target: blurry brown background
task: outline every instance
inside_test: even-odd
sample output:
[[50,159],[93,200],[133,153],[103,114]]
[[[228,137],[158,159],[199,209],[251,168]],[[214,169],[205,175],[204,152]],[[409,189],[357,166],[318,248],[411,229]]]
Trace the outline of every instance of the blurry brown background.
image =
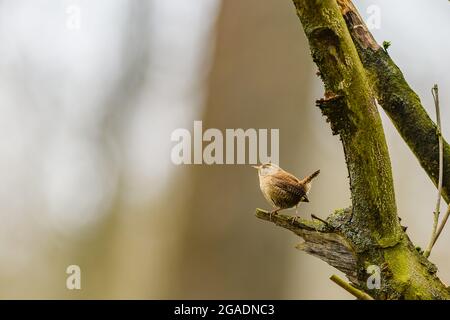
[[[173,165],[170,159],[170,132],[181,127],[193,131],[193,120],[203,120],[203,128],[280,129],[280,166],[300,177],[320,168],[322,173],[314,186],[308,204],[302,204],[298,213],[306,218],[312,213],[325,218],[332,210],[350,205],[347,176],[341,145],[313,102],[322,95],[322,86],[316,76],[306,40],[290,0],[255,0],[97,0],[93,1],[3,0],[0,4],[0,127],[3,132],[0,139],[0,238],[0,298],[53,298],[194,299],[198,298],[271,299],[352,299],[327,278],[336,271],[324,263],[295,249],[299,239],[288,232],[254,218],[255,207],[270,208],[259,191],[257,173],[249,165]],[[445,136],[450,137],[448,74],[450,45],[443,40],[450,24],[448,2],[398,1],[355,1],[364,17],[369,17],[371,4],[380,10],[381,28],[373,31],[378,41],[391,40],[389,51],[434,118],[430,88],[436,81],[441,87],[442,114]],[[383,113],[384,122],[393,165],[399,214],[415,244],[425,246],[431,228],[435,189]],[[450,281],[449,231],[441,237],[431,257],[438,266],[443,280]],[[66,267],[72,264],[80,265],[82,274],[82,290],[66,290]],[[79,27],[67,25],[79,11]],[[417,51],[417,42],[425,50]]]

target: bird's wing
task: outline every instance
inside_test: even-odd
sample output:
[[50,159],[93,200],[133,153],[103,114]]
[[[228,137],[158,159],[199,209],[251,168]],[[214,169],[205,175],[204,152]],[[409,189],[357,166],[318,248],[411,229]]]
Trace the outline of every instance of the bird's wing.
[[275,175],[271,177],[274,186],[294,195],[301,197],[302,197],[307,194],[303,187],[294,176],[292,176],[295,180],[287,178],[287,180],[285,176],[281,177],[278,177]]
[[298,178],[291,174],[283,170],[282,170],[280,174],[287,180],[288,180],[294,183],[300,183],[300,180]]

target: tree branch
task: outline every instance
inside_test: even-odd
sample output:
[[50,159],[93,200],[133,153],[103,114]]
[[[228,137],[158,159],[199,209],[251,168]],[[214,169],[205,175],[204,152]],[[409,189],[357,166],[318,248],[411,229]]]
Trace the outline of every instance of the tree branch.
[[[373,84],[373,89],[380,104],[392,121],[396,128],[434,184],[438,186],[439,174],[439,150],[438,146],[439,136],[439,131],[436,125],[431,119],[422,105],[419,96],[410,88],[401,71],[382,47],[378,45],[359,14],[356,8],[350,0],[337,0],[344,18],[364,67],[368,72]],[[443,139],[444,158],[442,195],[447,203],[450,203],[450,145]]]
[[336,275],[332,275],[329,280],[331,280],[338,285],[360,300],[374,300],[373,298],[364,292],[352,286]]
[[396,207],[390,161],[381,121],[369,83],[357,52],[335,0],[316,1],[294,0],[294,4],[308,39],[313,59],[318,67],[325,86],[325,97],[317,101],[317,105],[328,119],[334,134],[339,134],[341,138],[350,179],[353,213],[352,219],[359,230],[359,237],[363,236],[364,241],[357,241],[359,246],[367,247],[372,245],[391,246],[399,241],[401,230],[396,213]]
[[[342,142],[346,162],[349,174],[352,199],[352,209],[337,211],[328,217],[325,224],[320,221],[296,220],[284,215],[272,216],[272,222],[292,231],[305,240],[298,248],[318,257],[345,273],[353,285],[376,299],[449,299],[450,295],[446,287],[436,276],[436,268],[416,250],[400,225],[397,214],[390,161],[380,117],[378,112],[371,85],[372,79],[368,77],[336,0],[293,0],[296,9],[309,43],[313,59],[318,67],[325,86],[325,97],[317,101],[317,105],[326,117],[334,134],[339,134]],[[371,289],[367,287],[367,268],[374,265],[380,267],[382,280],[380,289]],[[257,217],[269,221],[271,216],[265,211],[257,210]]]
[[[434,99],[436,111],[436,119],[439,141],[439,174],[437,190],[437,199],[434,213],[433,226],[431,235],[429,243],[424,253],[424,257],[429,257],[432,249],[438,238],[440,233],[441,232],[437,233],[440,213],[440,207],[442,195],[443,166],[443,140],[441,128],[440,111],[438,88],[438,86],[436,83],[432,89],[432,94]],[[444,226],[446,221],[444,220]]]
[[256,216],[263,220],[270,221],[281,227],[289,230],[304,239],[304,242],[297,245],[296,248],[323,260],[332,266],[346,274],[351,281],[357,283],[356,264],[356,254],[350,243],[342,236],[335,232],[331,225],[315,220],[307,220],[282,214],[272,215],[267,211],[260,209],[256,209]]
[[450,205],[449,205],[446,212],[436,233],[436,237],[435,235],[433,246],[434,245],[439,237],[445,226],[450,215]]

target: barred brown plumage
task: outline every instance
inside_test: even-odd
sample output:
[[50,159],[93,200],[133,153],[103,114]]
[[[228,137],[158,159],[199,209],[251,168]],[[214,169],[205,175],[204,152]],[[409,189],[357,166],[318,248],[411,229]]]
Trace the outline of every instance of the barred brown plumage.
[[275,164],[268,163],[258,166],[252,166],[257,169],[258,169],[260,188],[267,201],[273,205],[275,209],[271,211],[271,214],[277,214],[279,210],[291,208],[298,205],[301,202],[310,202],[307,196],[311,188],[311,181],[320,174],[320,170],[315,171],[314,173],[300,180],[293,175],[285,171]]

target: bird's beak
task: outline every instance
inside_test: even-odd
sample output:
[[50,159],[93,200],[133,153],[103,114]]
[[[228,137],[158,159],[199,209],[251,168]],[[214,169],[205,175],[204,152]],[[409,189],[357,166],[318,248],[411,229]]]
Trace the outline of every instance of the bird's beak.
[[260,166],[251,166],[254,168],[258,170],[259,170]]

